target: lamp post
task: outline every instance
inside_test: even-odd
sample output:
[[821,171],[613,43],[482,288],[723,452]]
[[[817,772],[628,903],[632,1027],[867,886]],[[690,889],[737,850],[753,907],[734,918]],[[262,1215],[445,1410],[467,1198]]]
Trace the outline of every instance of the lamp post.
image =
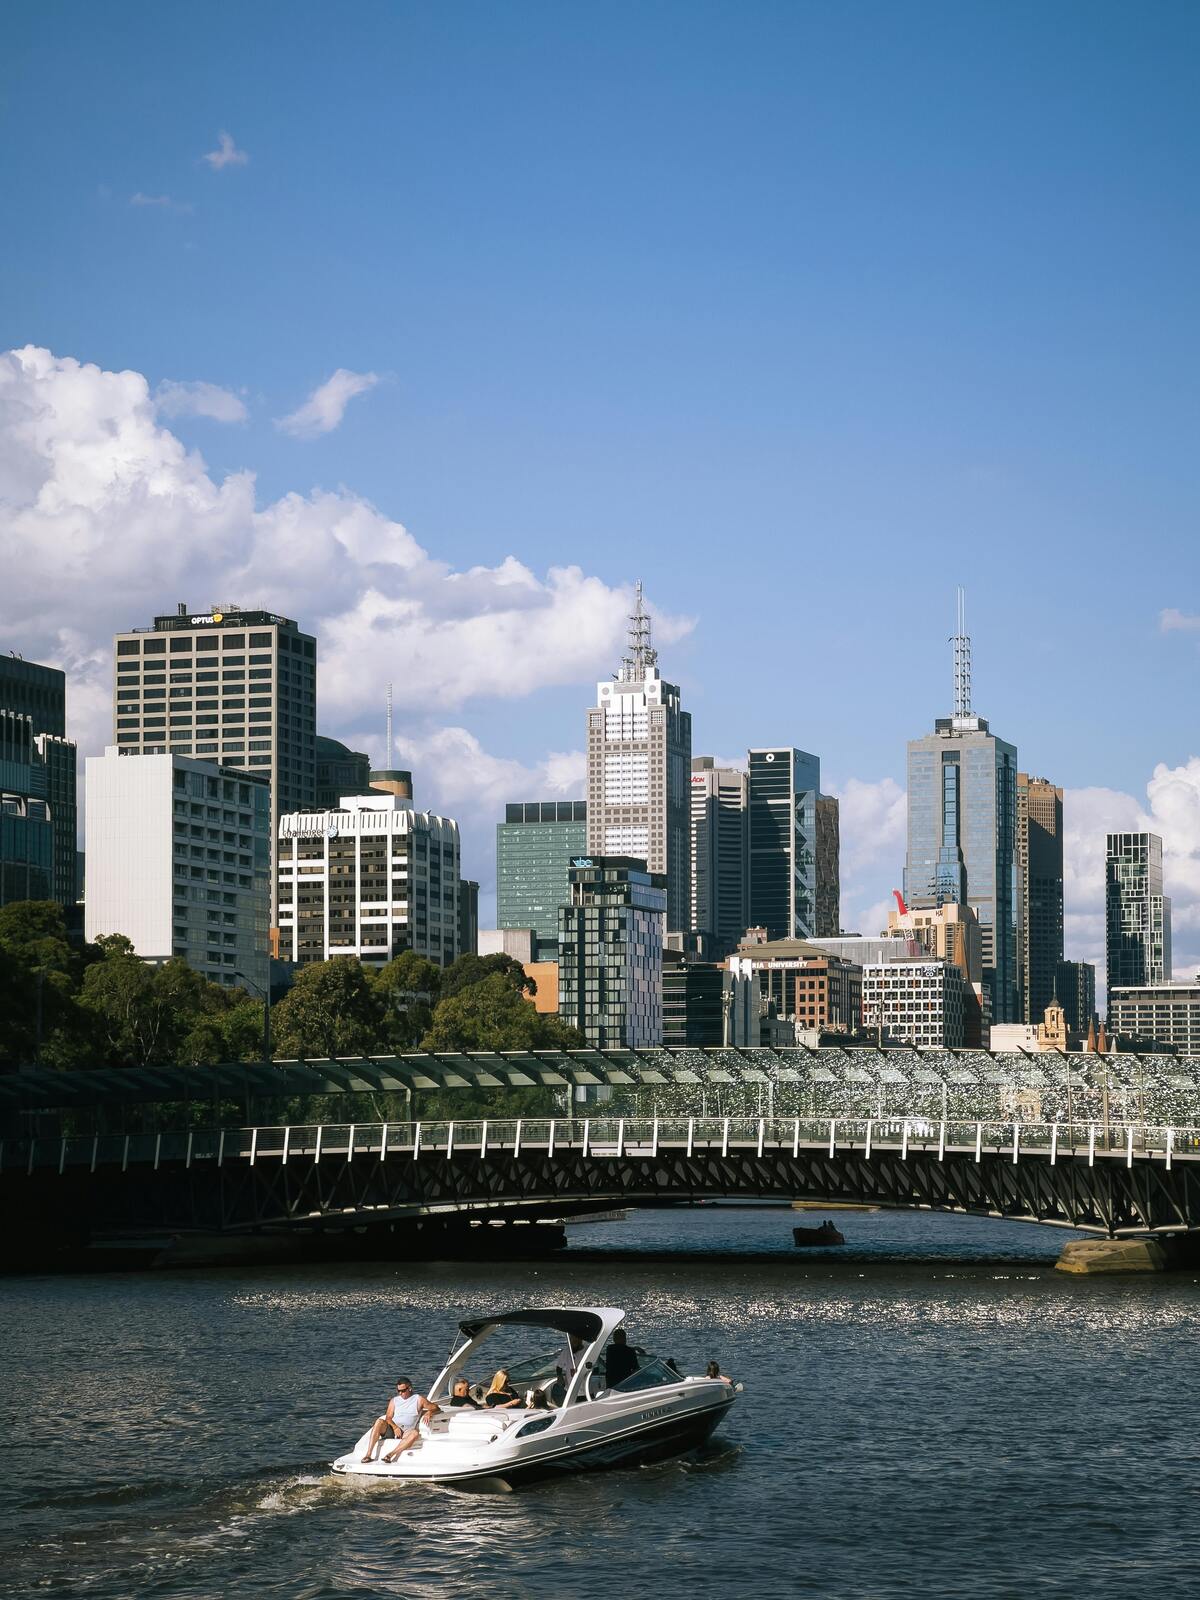
[[262,1048],[264,1065],[270,1066],[272,1058],[271,1031],[271,1005],[269,985],[265,988],[243,972],[237,971],[235,975],[248,985],[263,1000],[263,1023]]

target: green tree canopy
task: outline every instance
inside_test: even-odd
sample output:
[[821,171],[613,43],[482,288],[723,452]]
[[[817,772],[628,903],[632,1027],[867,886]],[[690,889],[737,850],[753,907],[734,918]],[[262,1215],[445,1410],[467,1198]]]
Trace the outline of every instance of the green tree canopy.
[[384,1047],[384,1008],[374,980],[356,959],[340,957],[300,968],[292,987],[273,1010],[274,1053],[277,1059],[312,1058],[370,1054]]
[[494,976],[502,977],[516,994],[536,994],[536,981],[527,975],[521,963],[508,954],[499,953],[482,956],[468,953],[462,955],[442,974],[440,996],[443,1000],[455,996],[468,986],[482,982]]
[[582,1041],[577,1031],[554,1016],[540,1014],[504,971],[495,971],[437,1003],[431,1027],[420,1043],[423,1050],[525,1050],[578,1047]]
[[434,963],[412,951],[405,951],[384,966],[374,979],[375,989],[383,1010],[385,1037],[381,1048],[401,1051],[414,1049],[431,1024],[434,1007],[439,995],[443,973]]

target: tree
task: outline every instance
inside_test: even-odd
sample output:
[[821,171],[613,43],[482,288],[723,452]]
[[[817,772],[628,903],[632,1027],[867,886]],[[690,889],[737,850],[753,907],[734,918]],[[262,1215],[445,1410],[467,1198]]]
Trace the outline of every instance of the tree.
[[582,1041],[577,1031],[554,1016],[541,1014],[512,982],[511,975],[504,971],[495,971],[440,1000],[434,1011],[432,1025],[420,1044],[423,1050],[525,1050],[578,1047]]
[[102,959],[86,969],[80,1004],[93,1024],[93,1036],[102,1039],[108,1064],[139,1067],[155,1062],[178,1062],[191,1065],[216,1063],[226,1054],[222,1019],[234,1001],[229,991],[209,982],[177,958],[155,968],[134,954],[128,939],[113,935],[98,942],[103,952]]
[[374,1053],[386,1048],[383,1005],[374,983],[357,960],[344,956],[301,968],[288,994],[272,1009],[276,1057],[284,1059],[317,1058]]
[[405,951],[385,965],[373,980],[382,1007],[388,1046],[397,1051],[414,1049],[431,1024],[434,1006],[438,998],[443,975],[441,967],[411,951]]
[[74,948],[69,941],[62,907],[53,901],[20,901],[0,907],[0,1059],[15,1063],[35,1060],[55,1066],[75,1065],[87,1041],[76,1001],[79,982],[86,964],[100,955],[95,947]]
[[467,953],[460,956],[441,976],[440,999],[446,999],[455,996],[468,986],[480,983],[493,976],[500,976],[506,981],[515,994],[536,994],[536,981],[526,973],[522,964],[510,955],[499,953],[483,956]]

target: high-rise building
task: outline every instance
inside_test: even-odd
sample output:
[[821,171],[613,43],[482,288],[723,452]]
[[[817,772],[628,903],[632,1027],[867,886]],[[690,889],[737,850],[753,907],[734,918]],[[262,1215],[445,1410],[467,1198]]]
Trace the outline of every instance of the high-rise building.
[[904,896],[910,909],[965,901],[973,908],[980,926],[984,986],[989,990],[991,1019],[1005,1024],[1019,1019],[1015,835],[1017,748],[993,735],[986,721],[971,710],[970,641],[966,634],[960,593],[959,630],[954,639],[955,671],[954,716],[936,719],[933,733],[908,743],[908,828]]
[[690,780],[691,800],[691,910],[689,930],[709,934],[718,950],[730,950],[739,943],[748,924],[747,895],[747,801],[748,775],[744,770],[718,767],[712,756],[700,756],[692,759]]
[[136,955],[152,962],[180,958],[213,982],[237,986],[245,978],[263,990],[267,987],[270,848],[270,802],[266,778],[175,754],[129,755],[110,745],[103,756],[86,759],[86,821],[87,887],[84,930],[89,941],[106,934],[122,934],[132,941]]
[[1064,1011],[1069,1034],[1076,1046],[1083,1041],[1096,1020],[1096,987],[1094,966],[1086,962],[1063,961],[1058,964],[1056,975],[1056,994]]
[[315,741],[316,784],[313,809],[320,811],[336,809],[342,796],[367,793],[371,782],[370,758],[364,753],[351,751],[345,744],[326,736],[317,735]]
[[459,933],[458,944],[459,954],[477,954],[479,941],[479,882],[460,878],[459,887]]
[[337,810],[319,813],[291,813],[279,818],[278,846],[280,955],[283,959],[305,964],[345,955],[381,965],[408,948],[446,967],[459,955],[459,829],[454,820],[414,810],[410,802],[382,793],[370,797],[344,796]]
[[[77,745],[65,738],[65,674],[60,670],[10,656],[0,658],[0,712],[25,721],[25,732],[19,732],[15,721],[9,721],[0,741],[9,753],[0,759],[0,785],[5,822],[0,831],[0,904],[18,898],[48,898],[73,908],[80,892],[77,853]],[[43,883],[43,834],[48,820],[51,838],[49,881]],[[40,891],[32,894],[16,893],[22,886]]]
[[55,875],[55,834],[47,790],[47,774],[39,752],[30,717],[0,707],[0,905],[28,899],[44,900],[53,898]]
[[1063,960],[1064,916],[1063,873],[1063,790],[1048,781],[1019,772],[1016,781],[1016,842],[1019,919],[1019,954],[1024,1022],[1038,1025],[1054,998],[1057,966]]
[[749,750],[748,756],[748,925],[765,927],[769,939],[812,938],[816,933],[817,871],[817,803],[820,790],[820,758],[791,747]]
[[267,778],[270,787],[274,843],[281,815],[314,809],[316,792],[315,637],[301,632],[293,620],[267,612],[230,607],[197,614],[180,604],[176,613],[156,616],[152,628],[130,630],[115,637],[114,735],[117,748],[125,754],[169,753],[202,758]]
[[912,934],[931,956],[955,966],[961,973],[966,987],[964,999],[963,1045],[976,1048],[987,1045],[991,1026],[990,993],[983,985],[982,942],[978,920],[972,907],[966,903],[944,902],[941,906],[895,909],[889,913],[888,934]]
[[532,960],[557,959],[559,909],[570,900],[569,870],[572,860],[587,854],[586,802],[578,800],[551,800],[539,802],[511,803],[506,806],[505,821],[496,826],[496,925],[498,929],[532,929],[536,938]]
[[1164,892],[1161,837],[1151,833],[1115,833],[1106,837],[1106,958],[1108,995],[1117,987],[1163,984],[1172,978],[1171,931],[1171,902]]
[[836,937],[840,931],[840,805],[836,796],[818,795],[816,805],[816,907],[815,911],[816,937]]
[[648,872],[639,857],[598,856],[582,860],[570,869],[570,903],[561,908],[559,918],[559,1016],[580,1030],[587,1045],[594,1048],[641,1048],[662,1043],[663,924],[667,898],[664,874]]
[[688,930],[691,916],[689,780],[691,760],[691,716],[682,710],[679,687],[663,681],[651,643],[651,627],[639,583],[630,628],[628,652],[614,680],[597,684],[597,705],[587,712],[587,838],[589,855],[637,857],[652,874],[666,876],[668,930]]

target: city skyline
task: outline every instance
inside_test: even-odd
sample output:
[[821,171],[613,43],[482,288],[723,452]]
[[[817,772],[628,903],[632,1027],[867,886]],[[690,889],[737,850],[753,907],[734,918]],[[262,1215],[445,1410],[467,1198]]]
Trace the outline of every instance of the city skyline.
[[[173,606],[239,602],[291,615],[323,641],[318,730],[383,763],[383,692],[396,682],[397,760],[420,772],[427,803],[463,823],[466,871],[492,885],[491,832],[511,799],[581,795],[580,710],[619,652],[635,579],[644,579],[666,672],[694,716],[694,748],[718,756],[785,743],[821,752],[824,788],[840,797],[844,924],[876,933],[903,868],[904,745],[948,710],[954,582],[967,586],[977,661],[976,701],[1019,750],[1023,767],[1064,786],[1066,955],[1103,964],[1105,833],[1161,833],[1180,973],[1200,965],[1200,749],[1186,712],[1198,656],[1194,495],[1182,433],[1197,364],[1189,271],[1196,222],[1171,199],[1189,182],[1189,78],[1199,21],[1175,8],[1132,44],[1115,12],[1090,14],[1086,55],[1062,15],[966,17],[939,6],[918,50],[896,14],[784,16],[733,31],[671,8],[638,17],[595,58],[580,18],[540,10],[482,48],[468,11],[439,20],[387,15],[303,49],[267,3],[200,33],[171,13],[136,12],[138,35],[83,11],[65,35],[31,7],[13,13],[14,80],[0,120],[21,149],[40,83],[60,85],[55,124],[0,178],[17,228],[0,269],[0,346],[56,352],[0,361],[0,551],[11,579],[0,605],[0,646],[68,670],[71,729],[84,757],[103,749],[111,636]],[[340,119],[318,88],[327,55],[374,88]],[[271,95],[227,63],[243,54],[279,64]],[[112,89],[99,116],[86,109],[97,70]],[[799,674],[824,684],[796,710]],[[614,80],[625,98],[619,124],[606,113]]]

